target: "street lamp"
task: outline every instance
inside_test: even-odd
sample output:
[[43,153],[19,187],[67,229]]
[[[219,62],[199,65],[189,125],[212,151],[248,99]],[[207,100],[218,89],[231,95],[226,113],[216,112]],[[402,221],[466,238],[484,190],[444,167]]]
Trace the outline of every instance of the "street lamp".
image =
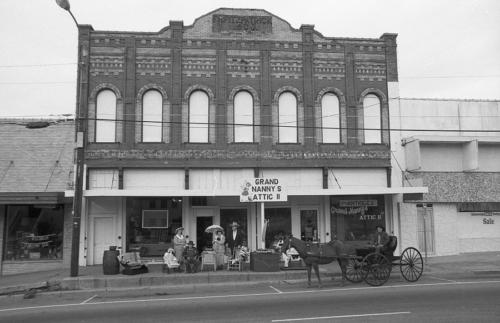
[[77,27],[79,25],[76,19],[72,13],[70,9],[70,4],[68,0],[56,0],[56,3],[63,9],[69,12],[69,13],[73,19]]
[[[80,107],[82,92],[82,76],[83,68],[79,67],[85,63],[83,56],[86,55],[79,44],[78,49],[78,64],[77,79],[78,79],[75,126],[76,124],[76,137],[75,160],[76,168],[72,215],[72,241],[71,252],[70,275],[72,277],[78,276],[79,262],[79,253],[80,233],[81,215],[83,195],[83,186],[84,156],[84,148],[85,136],[83,120]],[[56,0],[56,3],[63,9],[69,12],[74,21],[80,33],[79,25],[76,19],[70,9],[70,5],[68,0]]]

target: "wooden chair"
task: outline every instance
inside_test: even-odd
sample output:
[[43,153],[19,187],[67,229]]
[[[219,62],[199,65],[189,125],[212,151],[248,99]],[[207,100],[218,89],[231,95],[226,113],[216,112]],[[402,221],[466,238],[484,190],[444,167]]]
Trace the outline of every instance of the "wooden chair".
[[213,270],[216,271],[217,269],[216,259],[216,255],[214,251],[203,251],[201,255],[201,260],[202,258],[201,265],[201,269],[203,272],[205,265],[209,266],[213,266]]

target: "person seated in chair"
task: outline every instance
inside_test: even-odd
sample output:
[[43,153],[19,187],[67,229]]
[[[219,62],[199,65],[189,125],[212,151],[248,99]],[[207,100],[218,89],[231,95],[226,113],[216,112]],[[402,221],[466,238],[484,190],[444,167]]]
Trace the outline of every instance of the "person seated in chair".
[[384,227],[380,225],[376,225],[376,232],[374,238],[372,242],[374,247],[375,247],[375,252],[379,253],[383,253],[386,251],[387,245],[389,241],[389,236],[386,232]]
[[183,255],[186,268],[186,272],[190,273],[194,273],[198,271],[199,263],[200,265],[199,259],[198,252],[197,248],[195,248],[193,241],[189,241],[189,242],[184,250],[184,251]]
[[167,270],[168,273],[170,273],[170,269],[177,270],[179,269],[180,265],[177,258],[175,257],[173,248],[169,248],[167,252],[164,255],[164,265]]

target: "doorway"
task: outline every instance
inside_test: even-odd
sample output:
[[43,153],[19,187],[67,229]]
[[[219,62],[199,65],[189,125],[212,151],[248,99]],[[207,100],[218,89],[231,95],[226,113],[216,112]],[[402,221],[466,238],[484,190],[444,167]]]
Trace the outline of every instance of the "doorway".
[[318,211],[315,209],[308,210],[300,210],[301,235],[301,240],[306,241],[318,241]]
[[104,251],[109,249],[109,245],[110,246],[115,244],[113,230],[113,226],[114,222],[112,217],[95,217],[93,220],[94,225],[94,229],[93,258],[93,265],[102,264]]
[[435,250],[434,245],[434,232],[433,209],[433,204],[417,204],[417,228],[418,244],[418,248],[426,254],[434,254]]
[[265,218],[269,220],[266,234],[265,238],[265,242],[266,248],[272,248],[276,246],[280,239],[282,239],[286,236],[289,236],[292,232],[291,212],[291,208],[265,208]]
[[211,233],[206,233],[205,230],[208,227],[213,224],[213,217],[210,217],[204,216],[202,217],[197,217],[196,220],[196,244],[197,248],[200,253],[206,248],[212,248],[212,238],[213,238]]

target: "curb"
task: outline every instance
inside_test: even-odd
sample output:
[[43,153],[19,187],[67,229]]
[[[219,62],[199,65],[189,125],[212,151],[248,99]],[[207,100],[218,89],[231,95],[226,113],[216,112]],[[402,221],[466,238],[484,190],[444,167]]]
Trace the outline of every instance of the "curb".
[[60,289],[64,291],[75,290],[107,290],[125,288],[133,288],[172,287],[221,284],[260,283],[300,279],[304,279],[305,275],[304,271],[296,271],[292,272],[256,273],[243,272],[230,274],[216,274],[210,273],[199,275],[180,274],[132,277],[123,275],[110,277],[87,277],[65,278],[60,281]]
[[40,282],[28,284],[16,285],[1,287],[0,288],[0,295],[9,295],[25,293],[31,290],[40,290],[49,289],[52,284],[48,284],[50,283],[46,281],[42,282]]

